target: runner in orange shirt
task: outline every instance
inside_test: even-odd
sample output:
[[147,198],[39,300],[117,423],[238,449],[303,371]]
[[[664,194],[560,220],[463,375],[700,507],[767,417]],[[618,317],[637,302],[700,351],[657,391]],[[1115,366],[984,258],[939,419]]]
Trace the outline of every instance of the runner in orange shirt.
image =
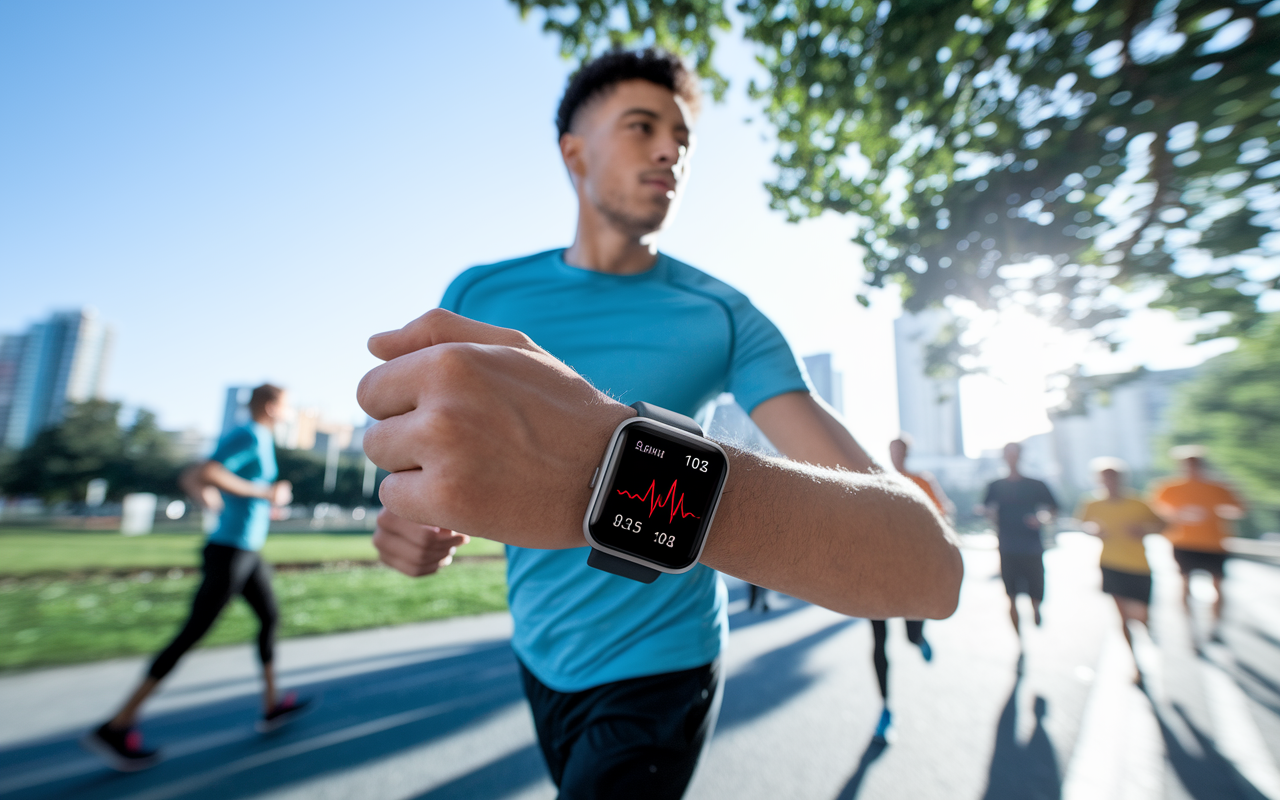
[[[874,642],[873,661],[884,706],[875,734],[877,741],[888,742],[893,718],[888,705],[888,664],[886,652],[887,626],[885,620],[871,620]],[[910,444],[908,435],[904,435],[890,443],[890,456],[896,470],[915,484],[930,498],[944,518],[948,516],[953,506],[937,482],[928,474],[913,473],[906,468],[905,462]],[[925,662],[932,661],[932,648],[923,635],[923,620],[905,620],[908,640],[919,647]]]
[[1171,525],[1164,533],[1170,541],[1184,581],[1184,605],[1189,613],[1189,577],[1193,570],[1204,570],[1212,576],[1217,596],[1214,605],[1214,639],[1218,638],[1217,626],[1221,619],[1223,600],[1221,586],[1226,555],[1222,542],[1229,534],[1229,527],[1222,522],[1243,518],[1244,505],[1229,488],[1206,478],[1204,461],[1205,449],[1194,444],[1172,448],[1171,457],[1180,462],[1185,474],[1184,478],[1170,480],[1156,486],[1152,496],[1153,506]]

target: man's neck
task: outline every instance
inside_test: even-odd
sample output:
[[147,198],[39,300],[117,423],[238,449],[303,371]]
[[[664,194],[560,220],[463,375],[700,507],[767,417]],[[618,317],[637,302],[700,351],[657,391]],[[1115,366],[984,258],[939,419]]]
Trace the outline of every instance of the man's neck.
[[252,417],[252,421],[257,424],[261,425],[266,428],[269,429],[273,428],[274,422],[270,416],[264,415],[256,415]]
[[657,232],[638,237],[619,231],[612,226],[593,219],[584,219],[581,214],[574,242],[563,255],[566,264],[577,268],[617,275],[639,274],[653,268],[657,260]]

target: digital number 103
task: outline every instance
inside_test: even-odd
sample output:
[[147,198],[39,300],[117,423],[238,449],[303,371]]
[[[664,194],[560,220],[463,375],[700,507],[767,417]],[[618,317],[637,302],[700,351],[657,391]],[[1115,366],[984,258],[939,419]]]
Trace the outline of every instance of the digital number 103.
[[690,456],[686,456],[686,465],[697,471],[705,473],[708,471],[709,461]]

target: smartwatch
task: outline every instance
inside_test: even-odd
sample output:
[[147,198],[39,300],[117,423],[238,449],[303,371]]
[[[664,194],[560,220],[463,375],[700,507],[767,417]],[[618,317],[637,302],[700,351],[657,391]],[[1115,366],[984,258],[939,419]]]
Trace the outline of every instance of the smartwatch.
[[677,574],[691,570],[700,557],[728,474],[728,459],[722,447],[704,436],[701,428],[693,419],[644,402],[631,404],[639,416],[623,421],[614,432],[591,484],[593,491],[584,520],[584,536],[592,548],[588,558],[589,566],[644,583],[652,583],[662,572]]

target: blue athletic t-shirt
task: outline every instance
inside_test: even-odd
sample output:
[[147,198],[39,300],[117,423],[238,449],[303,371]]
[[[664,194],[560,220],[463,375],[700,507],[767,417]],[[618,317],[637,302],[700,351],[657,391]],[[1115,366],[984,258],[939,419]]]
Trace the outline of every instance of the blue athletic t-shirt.
[[[244,479],[257,483],[268,484],[275,481],[278,474],[272,435],[268,428],[255,421],[226,433],[209,459],[221,464],[232,473]],[[249,551],[259,551],[266,541],[270,519],[270,502],[260,498],[249,498],[222,492],[224,507],[220,515],[218,526],[207,541]]]
[[[741,293],[696,269],[662,254],[647,273],[619,276],[571,267],[563,261],[563,249],[469,270],[453,281],[440,304],[443,308],[486,323],[518,330],[623,404],[642,400],[692,417],[726,390],[749,412],[768,398],[790,391],[809,391],[804,375],[782,334]],[[545,550],[507,547],[509,603],[514,622],[513,646],[519,658],[541,682],[560,692],[579,691],[613,681],[694,668],[714,660],[727,637],[726,588],[715,572],[701,564],[683,575],[663,574],[650,586],[587,567],[588,549]]]

